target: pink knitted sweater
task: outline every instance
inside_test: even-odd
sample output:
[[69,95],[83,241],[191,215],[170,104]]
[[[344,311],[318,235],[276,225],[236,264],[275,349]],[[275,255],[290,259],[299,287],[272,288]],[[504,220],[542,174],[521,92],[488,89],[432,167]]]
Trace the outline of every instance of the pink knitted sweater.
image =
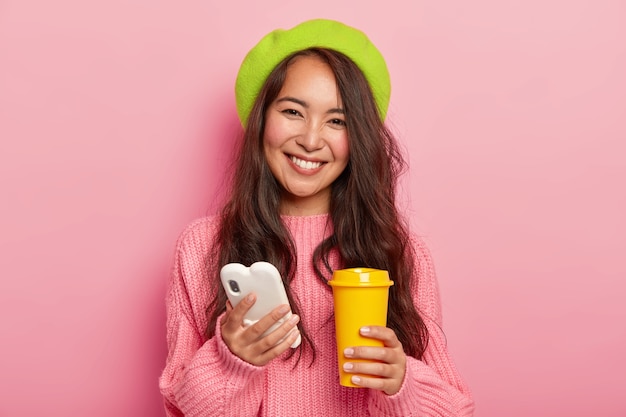
[[[444,336],[440,330],[441,316],[438,288],[430,256],[421,241],[413,239],[417,255],[415,262],[417,278],[413,292],[415,301],[427,324],[431,339],[422,361],[408,356],[405,379],[399,392],[389,397],[380,391],[363,388],[347,388],[339,385],[332,308],[332,291],[315,276],[311,263],[313,249],[329,234],[328,215],[301,217],[284,216],[283,220],[293,236],[297,249],[297,272],[292,287],[300,303],[301,323],[313,339],[318,353],[315,362],[310,366],[310,356],[306,353],[296,366],[296,355],[288,360],[281,356],[263,367],[253,366],[232,354],[221,338],[219,324],[216,329],[216,336],[208,340],[203,336],[207,323],[205,310],[210,294],[205,271],[205,257],[211,244],[217,225],[216,218],[206,218],[195,221],[182,234],[177,245],[172,278],[167,297],[167,340],[169,351],[165,368],[159,380],[168,416],[322,416],[326,417],[373,416],[472,416],[474,405],[469,392],[456,370],[447,351]],[[337,259],[330,260],[337,265]]]

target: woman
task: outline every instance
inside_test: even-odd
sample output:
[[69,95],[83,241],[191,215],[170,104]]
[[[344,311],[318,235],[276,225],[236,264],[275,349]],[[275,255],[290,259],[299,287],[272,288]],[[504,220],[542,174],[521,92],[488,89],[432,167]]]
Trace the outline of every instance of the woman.
[[[245,416],[472,416],[474,402],[450,360],[442,333],[439,297],[432,263],[424,244],[410,235],[395,206],[396,179],[404,165],[395,140],[383,124],[390,94],[388,72],[383,57],[362,32],[334,21],[313,19],[287,31],[277,30],[264,37],[247,55],[241,67],[236,85],[237,105],[244,132],[229,199],[219,215],[193,222],[179,239],[168,300],[168,360],[160,382],[168,416],[240,415]],[[338,382],[332,295],[328,282],[334,269],[364,266],[387,270],[395,283],[390,292],[388,327],[370,326],[361,329],[363,336],[383,341],[383,347],[354,346],[343,352],[348,359],[376,359],[374,363],[348,362],[343,369],[354,374],[353,382],[364,389],[341,387]],[[283,276],[294,315],[266,337],[259,336],[289,311],[282,305],[252,326],[243,326],[243,315],[255,303],[254,294],[233,308],[229,305],[219,280],[219,268],[230,262],[249,264],[262,260],[273,263]],[[300,334],[303,342],[297,349],[289,348]]]

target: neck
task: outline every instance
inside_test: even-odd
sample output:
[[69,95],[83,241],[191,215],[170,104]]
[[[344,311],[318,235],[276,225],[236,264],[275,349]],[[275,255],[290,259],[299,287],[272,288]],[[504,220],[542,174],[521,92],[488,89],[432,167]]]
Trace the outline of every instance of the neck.
[[304,198],[300,198],[284,193],[281,199],[280,208],[280,212],[282,215],[295,216],[307,216],[325,214],[329,212],[329,198],[322,196]]

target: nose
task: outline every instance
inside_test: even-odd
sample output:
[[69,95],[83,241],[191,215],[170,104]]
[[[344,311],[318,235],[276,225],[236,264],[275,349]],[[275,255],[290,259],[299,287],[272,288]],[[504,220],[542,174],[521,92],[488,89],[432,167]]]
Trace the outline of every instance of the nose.
[[307,125],[306,130],[296,139],[296,143],[309,153],[322,148],[324,143],[323,139],[322,134],[317,126],[313,126]]

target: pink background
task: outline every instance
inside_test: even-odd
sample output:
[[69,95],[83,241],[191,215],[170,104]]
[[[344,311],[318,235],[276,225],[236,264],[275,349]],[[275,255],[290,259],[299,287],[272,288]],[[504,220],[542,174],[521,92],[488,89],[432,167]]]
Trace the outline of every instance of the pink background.
[[364,29],[387,57],[394,85],[389,120],[409,153],[410,169],[402,184],[402,199],[416,231],[423,235],[431,247],[439,273],[449,345],[460,370],[473,389],[480,417],[626,415],[626,306],[622,299],[626,293],[626,3],[606,0],[347,1],[325,0],[309,3],[268,0],[262,2],[152,1],[6,0],[0,3],[0,266],[0,416],[163,416],[157,381],[166,355],[163,300],[175,240],[188,221],[212,211],[233,135],[238,129],[232,89],[238,65],[249,48],[267,31],[314,17],[335,18]]

